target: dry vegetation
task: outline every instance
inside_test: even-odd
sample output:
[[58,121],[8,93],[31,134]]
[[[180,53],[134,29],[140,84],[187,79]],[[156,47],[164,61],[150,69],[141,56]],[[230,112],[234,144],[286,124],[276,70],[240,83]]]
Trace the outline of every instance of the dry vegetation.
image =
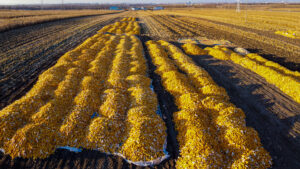
[[168,10],[154,12],[160,14],[174,15],[189,16],[202,18],[207,19],[214,21],[217,21],[245,27],[250,28],[267,31],[288,30],[300,31],[300,23],[298,22],[300,19],[300,14],[297,12],[265,11],[259,10],[242,10],[241,13],[237,13],[235,10],[227,9],[188,9],[188,13],[186,9],[172,9]]
[[[7,155],[0,154],[0,166],[4,168],[22,167],[75,168],[135,168],[135,165],[156,164],[156,168],[298,168],[300,159],[300,121],[299,72],[290,69],[300,69],[300,40],[275,31],[299,32],[300,13],[265,11],[279,6],[253,6],[246,12],[236,13],[229,4],[227,9],[171,9],[159,11],[146,11],[124,12],[104,15],[91,12],[88,17],[79,17],[33,25],[0,33],[0,93],[1,108],[0,113],[0,147]],[[2,15],[3,19],[61,16],[37,11],[33,17],[30,13]],[[64,145],[85,150],[79,154],[80,158],[57,151]],[[220,39],[232,41],[230,45],[214,43],[206,44],[201,38]],[[64,16],[71,15],[72,11],[68,11]],[[236,46],[250,49],[250,52]],[[9,160],[12,157],[24,157]],[[161,162],[166,157],[170,158]]]
[[[247,16],[245,11],[236,14],[235,10],[215,9],[195,9],[187,11],[182,9],[177,9],[175,10],[169,10],[150,12],[141,12],[140,15],[147,25],[152,29],[153,36],[159,36],[161,33],[163,38],[176,40],[176,39],[184,37],[206,37],[214,39],[225,39],[245,48],[252,50],[261,54],[272,60],[277,62],[293,70],[300,70],[300,40],[296,38],[292,38],[277,34],[277,30],[289,31],[289,30],[299,34],[299,29],[300,25],[298,21],[300,18],[300,12],[282,12],[260,11],[247,11]],[[155,30],[155,27],[165,31],[164,32],[157,30]],[[245,20],[245,15],[248,18]]]
[[0,34],[0,57],[1,55],[0,64],[1,64],[0,71],[1,71],[0,78],[0,107],[4,106],[19,94],[20,89],[25,90],[24,85],[32,83],[40,72],[54,63],[58,57],[66,51],[71,49],[80,43],[98,30],[103,26],[113,21],[124,14],[113,14],[109,15],[92,16],[81,18],[74,18],[62,21],[55,21],[16,29]]
[[0,10],[0,32],[3,31],[18,27],[45,22],[52,21],[60,19],[72,18],[76,17],[85,16],[98,15],[103,14],[114,13],[113,11],[105,10],[52,10],[33,10],[35,11],[29,10]]

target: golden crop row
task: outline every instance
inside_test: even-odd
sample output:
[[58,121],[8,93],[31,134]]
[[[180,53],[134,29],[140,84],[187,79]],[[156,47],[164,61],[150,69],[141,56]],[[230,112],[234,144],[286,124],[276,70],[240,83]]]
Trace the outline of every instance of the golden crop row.
[[[253,128],[246,127],[244,112],[229,102],[229,97],[224,89],[216,85],[208,73],[203,69],[199,67],[186,55],[178,48],[165,41],[148,41],[147,46],[153,62],[157,67],[156,73],[160,75],[162,79],[162,83],[166,90],[172,94],[175,100],[176,105],[180,110],[173,115],[175,126],[178,132],[177,138],[180,148],[180,156],[176,163],[176,168],[267,168],[271,166],[271,158],[261,144],[257,133]],[[185,72],[185,74],[181,73],[178,69]]]
[[291,38],[296,39],[300,39],[300,36],[296,33],[298,32],[289,30],[287,31],[276,31],[275,34],[277,34]]
[[87,40],[78,47],[62,56],[55,65],[40,75],[38,81],[26,95],[0,111],[0,146],[14,158],[18,156],[24,157],[43,158],[47,157],[54,152],[56,148],[62,146],[81,147],[100,150],[109,153],[119,153],[129,160],[134,161],[148,161],[153,160],[164,155],[163,146],[166,139],[166,128],[160,116],[156,114],[157,105],[157,97],[150,87],[151,80],[147,76],[147,68],[142,45],[139,39],[132,35],[120,35],[98,34]]
[[141,29],[138,23],[135,18],[125,18],[120,21],[122,22],[116,22],[113,24],[107,25],[105,26],[100,30],[98,32],[102,33],[109,32],[107,33],[121,34],[125,34],[135,35],[139,35],[141,31]]
[[124,22],[129,21],[136,21],[136,18],[134,17],[126,17],[128,18],[124,18],[120,21]]
[[300,103],[300,73],[296,71],[292,71],[278,64],[268,60],[256,54],[252,53],[245,55],[247,56],[242,56],[234,52],[227,48],[216,46],[212,48],[205,48],[208,52],[208,54],[218,59],[225,60],[229,60],[233,61],[233,62],[253,71],[254,72],[266,79],[267,82],[273,84],[277,87],[283,92],[293,98],[296,102]]
[[300,31],[299,27],[300,25],[298,21],[300,18],[299,13],[276,11],[269,11],[249,10],[241,11],[241,13],[237,13],[235,10],[223,9],[193,9],[189,11],[185,10],[178,9],[170,11],[172,10],[156,11],[152,13],[155,14],[176,15],[187,16],[191,18],[195,17],[207,19],[214,21],[222,22],[245,27],[249,28],[253,28],[258,30],[269,31],[273,32],[277,30],[291,30]]
[[[195,18],[181,17],[176,17],[160,16],[162,17],[166,20],[173,20],[174,23],[177,22],[177,25],[179,25],[183,28],[195,32],[200,35],[206,35],[204,34],[203,33],[203,28],[200,32],[198,27],[203,27],[209,29],[214,29],[223,32],[233,34],[231,35],[239,37],[238,36],[242,35],[246,38],[253,42],[256,41],[263,44],[269,45],[276,46],[276,50],[271,50],[267,52],[272,53],[273,53],[277,55],[276,53],[283,50],[289,52],[287,52],[285,57],[296,55],[299,53],[299,46],[298,46],[294,44],[277,39],[272,38],[268,36],[261,36],[254,32],[225,25],[215,23]],[[169,24],[169,26],[173,28],[175,24]],[[176,32],[180,32],[182,30],[178,29],[175,29]],[[206,32],[205,30],[204,33]]]
[[194,36],[194,33],[188,29],[184,28],[186,26],[182,25],[179,25],[179,24],[172,21],[169,16],[161,16],[156,15],[152,16],[156,21],[163,24],[163,25],[171,30],[177,34],[179,34],[181,36],[185,37],[189,37]]
[[186,54],[191,55],[205,55],[209,53],[207,51],[200,48],[195,44],[191,42],[187,43],[186,42],[183,46],[182,44],[182,47]]
[[170,29],[165,26],[161,23],[156,20],[151,16],[145,16],[144,15],[143,20],[147,26],[148,29],[151,34],[154,34],[151,36],[168,37],[174,37],[174,35],[170,30]]

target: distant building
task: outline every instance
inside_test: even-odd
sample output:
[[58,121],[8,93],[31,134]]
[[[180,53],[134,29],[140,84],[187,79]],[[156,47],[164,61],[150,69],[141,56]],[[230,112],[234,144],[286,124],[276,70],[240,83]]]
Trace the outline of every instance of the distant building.
[[191,6],[192,4],[191,0],[190,2],[189,0],[186,4],[187,6]]
[[131,10],[133,11],[140,10],[144,10],[144,7],[139,8],[141,7],[132,7]]
[[111,10],[122,10],[118,7],[116,6],[112,6],[108,9]]
[[163,7],[154,7],[153,10],[163,10],[165,8]]

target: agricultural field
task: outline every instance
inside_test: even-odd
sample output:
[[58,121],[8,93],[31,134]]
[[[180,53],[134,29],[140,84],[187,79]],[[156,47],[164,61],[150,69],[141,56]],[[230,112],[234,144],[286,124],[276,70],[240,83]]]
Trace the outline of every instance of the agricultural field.
[[105,14],[114,13],[114,12],[106,10],[67,10],[69,11],[61,10],[44,10],[46,11],[40,10],[35,11],[21,10],[0,10],[0,32],[8,30],[13,28],[22,27],[34,24],[52,21],[78,17],[86,16],[99,15]]
[[[123,11],[111,13],[101,11],[97,14],[44,22],[18,28],[11,28],[0,34],[0,168],[175,168],[179,169],[200,168],[276,168],[297,168],[300,164],[300,59],[299,24],[296,19],[300,17],[298,12],[273,11],[249,9],[245,23],[245,13],[238,14],[232,9],[202,9],[169,8],[159,11]],[[38,11],[35,15],[44,15]],[[19,15],[11,11],[13,16]]]
[[[175,10],[168,10],[143,13],[139,14],[144,18],[145,23],[152,28],[151,34],[154,36],[159,36],[159,34],[164,34],[163,36],[172,40],[172,38],[178,39],[178,37],[206,37],[212,39],[225,39],[250,51],[263,55],[268,59],[279,63],[293,70],[300,70],[300,42],[299,38],[300,30],[299,31],[300,26],[298,21],[300,18],[299,12],[285,12],[263,11],[252,10],[244,11],[237,15],[235,10],[214,9],[203,9],[187,10],[189,11],[173,9]],[[154,30],[156,26],[158,30]]]
[[100,27],[112,22],[117,19],[123,16],[125,14],[114,14],[110,15],[105,15],[71,19],[63,21],[56,21],[42,24],[34,25],[18,29],[13,29],[4,33],[0,34],[0,57],[1,55],[0,64],[1,64],[0,71],[0,108],[1,108],[9,103],[15,98],[19,96],[24,91],[36,80],[37,74],[53,65],[60,56],[82,42],[87,38],[98,31]]

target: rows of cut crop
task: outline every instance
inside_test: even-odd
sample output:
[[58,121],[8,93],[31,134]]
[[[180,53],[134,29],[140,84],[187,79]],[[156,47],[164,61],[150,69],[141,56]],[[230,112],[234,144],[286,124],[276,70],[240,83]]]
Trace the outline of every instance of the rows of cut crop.
[[257,133],[253,128],[246,127],[245,120],[245,113],[230,103],[229,98],[225,90],[217,85],[206,71],[198,66],[186,55],[178,48],[168,42],[162,41],[155,42],[148,40],[147,45],[153,63],[157,66],[156,73],[160,75],[162,79],[162,83],[165,89],[172,94],[179,111],[174,113],[173,117],[177,133],[177,139],[179,143],[180,156],[176,163],[176,168],[267,168],[271,166],[271,158],[268,153],[262,146]]
[[139,29],[141,29],[137,21],[136,22],[136,18],[130,17],[132,18],[123,18],[120,22],[116,22],[113,24],[107,25],[102,28],[102,29],[98,32],[103,33],[107,32],[117,34],[122,34],[127,33],[125,34],[139,35],[141,30]]
[[289,38],[296,39],[300,39],[299,33],[297,31],[293,31],[290,30],[286,31],[276,31],[275,34],[278,34]]
[[[269,32],[252,29],[248,29],[244,27],[235,26],[230,23],[215,22],[211,20],[203,19],[195,17],[180,16],[174,15],[157,15],[161,12],[148,13],[158,22],[169,28],[175,35],[183,37],[187,37],[191,35],[196,36],[202,36],[210,38],[219,39],[226,39],[245,48],[258,49],[262,49],[261,51],[265,53],[275,55],[281,57],[288,58],[284,61],[277,61],[281,64],[288,66],[285,62],[298,62],[299,50],[299,46],[298,42],[284,38],[281,38],[275,35],[273,31]],[[294,69],[298,66],[292,66],[291,69]],[[173,13],[169,11],[166,13],[170,14]]]
[[165,37],[172,37],[177,36],[173,34],[170,29],[164,26],[163,25],[163,24],[154,19],[152,16],[144,16],[142,19],[145,23],[147,25],[147,29],[148,29],[150,34],[152,34],[152,36]]
[[153,15],[152,17],[158,22],[163,24],[166,27],[171,30],[175,33],[178,34],[183,37],[190,37],[194,35],[194,34],[190,29],[186,29],[185,26],[186,25],[180,25],[177,23],[172,22],[172,21],[169,16],[165,16]]
[[[225,47],[216,46],[212,48],[208,47],[204,49],[208,52],[208,54],[218,59],[225,60],[230,60],[237,64],[238,64],[256,73],[262,77],[266,79],[267,82],[273,84],[277,87],[283,92],[288,95],[294,100],[300,104],[300,82],[299,84],[300,77],[300,73],[296,71],[292,71],[274,62],[268,60],[254,53],[250,53],[244,56],[238,54]],[[201,50],[203,50],[198,47],[195,47]]]
[[[186,27],[186,28],[194,31],[201,35],[201,32],[197,31],[198,30],[204,30],[200,28],[204,28],[208,30],[213,28],[222,32],[233,34],[230,36],[238,36],[243,35],[243,37],[247,39],[247,42],[251,42],[249,41],[252,40],[256,41],[265,45],[265,46],[270,45],[274,46],[270,52],[268,53],[270,53],[282,50],[290,52],[285,54],[287,55],[291,55],[292,54],[299,55],[299,45],[295,44],[296,43],[291,43],[288,41],[282,41],[282,40],[267,36],[262,36],[258,33],[238,28],[239,27],[233,27],[229,25],[224,25],[205,20],[202,20],[198,18],[188,17],[176,17],[170,18],[169,16],[169,20],[174,20],[174,22],[179,22],[176,24],[179,24]],[[231,41],[235,42],[235,39],[232,39]],[[168,17],[164,16],[162,17],[166,18]],[[230,40],[230,39],[227,38],[227,40]]]
[[[255,10],[246,10],[242,11],[238,15],[235,10],[213,9],[192,9],[188,11],[180,9],[175,10],[170,10],[158,11],[154,12],[161,15],[164,14],[175,15],[179,15],[191,17],[197,17],[207,19],[214,21],[229,23],[235,25],[242,26],[247,28],[260,30],[273,32],[277,30],[294,30],[299,31],[299,27],[300,25],[298,21],[300,18],[297,13],[293,13],[286,11],[281,11],[280,13],[277,11]],[[245,19],[245,11],[247,15]]]
[[55,149],[62,146],[79,147],[100,150],[107,153],[117,153],[132,161],[151,161],[164,155],[163,148],[166,138],[166,128],[162,119],[157,113],[157,97],[150,87],[151,80],[147,76],[147,68],[142,45],[139,39],[133,35],[115,35],[99,33],[88,39],[78,47],[62,56],[55,65],[40,75],[38,81],[26,95],[0,111],[0,146],[5,152],[13,157],[36,158],[44,158],[54,153]]

